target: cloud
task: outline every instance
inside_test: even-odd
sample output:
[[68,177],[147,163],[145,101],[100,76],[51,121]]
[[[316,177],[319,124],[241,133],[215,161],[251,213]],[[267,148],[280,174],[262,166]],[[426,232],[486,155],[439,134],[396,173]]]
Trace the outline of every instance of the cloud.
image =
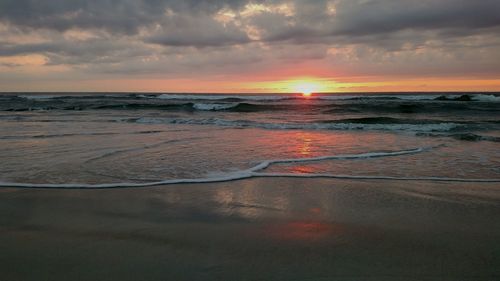
[[148,42],[168,46],[195,46],[199,47],[232,45],[248,43],[251,40],[245,32],[232,23],[222,24],[218,22],[211,16],[203,14],[195,17],[188,15],[178,14],[174,12],[170,12],[158,24],[156,28],[152,31],[152,36],[145,36],[145,41]]
[[84,29],[89,28],[103,29],[113,32],[118,32],[130,34],[137,32],[139,28],[159,21],[165,14],[166,10],[172,10],[177,12],[194,14],[199,13],[211,13],[225,5],[237,6],[238,1],[204,1],[186,1],[136,0],[110,0],[106,1],[94,0],[75,0],[71,1],[61,0],[36,1],[30,0],[2,0],[0,4],[0,19],[15,25],[28,28],[44,28],[62,31],[74,28]]
[[[266,72],[278,72],[286,68],[293,68],[298,64],[311,66],[302,70],[321,69],[325,75],[343,76],[348,75],[494,75],[500,73],[500,38],[500,2],[496,0],[320,0],[313,1],[299,0],[184,0],[71,0],[1,0],[0,5],[0,61],[4,62],[0,72],[14,69],[30,58],[45,58],[37,61],[38,68],[60,66],[69,71],[65,77],[85,77],[115,75],[130,77],[143,75],[158,76],[166,75],[195,78],[204,75],[259,75]],[[29,72],[23,72],[24,77],[29,80]]]
[[[295,1],[296,10],[299,11],[293,20],[294,24],[278,30],[271,28],[266,28],[266,23],[273,19],[260,19],[262,29],[267,29],[268,33],[265,40],[270,41],[277,41],[288,40],[301,43],[324,41],[324,42],[343,41],[360,41],[359,37],[367,37],[377,44],[376,39],[380,36],[384,39],[393,34],[397,35],[400,31],[413,30],[425,32],[434,31],[443,36],[467,36],[478,32],[485,33],[496,33],[500,26],[500,18],[497,13],[500,9],[500,2],[495,0],[481,0],[477,1],[461,0],[424,0],[420,1],[408,0],[339,0],[335,1],[319,1],[312,4],[307,1]],[[329,12],[329,6],[334,8],[333,14]],[[280,25],[275,23],[271,26]]]

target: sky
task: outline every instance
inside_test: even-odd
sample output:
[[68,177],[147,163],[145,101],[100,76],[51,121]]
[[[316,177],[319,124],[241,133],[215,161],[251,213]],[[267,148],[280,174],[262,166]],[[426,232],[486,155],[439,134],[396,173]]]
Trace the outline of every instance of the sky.
[[448,91],[500,91],[500,0],[298,0],[292,1],[200,0],[0,0],[0,91],[154,92],[245,93],[295,92],[305,90],[316,92]]

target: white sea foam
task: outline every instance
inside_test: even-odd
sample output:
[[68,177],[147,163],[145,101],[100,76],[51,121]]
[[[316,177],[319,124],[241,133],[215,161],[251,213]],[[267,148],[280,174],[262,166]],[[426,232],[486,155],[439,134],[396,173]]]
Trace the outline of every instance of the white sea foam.
[[[491,102],[493,103],[500,102],[500,96],[498,96],[491,94],[467,94],[467,93],[463,95],[464,96],[469,96],[471,101],[480,102]],[[445,99],[446,100],[453,101],[461,97],[462,95],[459,95],[456,94],[452,95],[445,95],[435,96],[435,98],[440,97],[444,97]]]
[[59,97],[61,96],[55,95],[38,95],[32,94],[34,95],[19,95],[19,97],[31,100],[37,100],[50,99]]
[[440,96],[438,95],[416,95],[406,94],[404,95],[390,95],[390,97],[395,97],[399,99],[406,100],[414,101],[425,100],[432,100]]
[[386,131],[402,131],[425,132],[447,132],[461,127],[462,125],[455,123],[418,124],[374,124],[352,123],[270,123],[239,120],[230,120],[215,118],[198,119],[184,118],[154,118],[144,117],[136,120],[137,123],[150,124],[178,124],[201,125],[212,125],[225,127],[246,128],[256,128],[278,130],[363,130]]
[[491,95],[481,94],[479,95],[473,95],[472,98],[474,101],[489,102],[500,102],[500,96]]
[[194,109],[198,110],[207,111],[211,111],[226,110],[238,106],[238,103],[225,103],[221,104],[213,103],[195,103],[193,106]]

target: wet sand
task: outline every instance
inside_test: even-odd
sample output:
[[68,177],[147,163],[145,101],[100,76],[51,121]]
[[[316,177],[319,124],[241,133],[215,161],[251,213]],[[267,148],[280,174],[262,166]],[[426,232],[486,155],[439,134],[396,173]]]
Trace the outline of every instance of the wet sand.
[[497,183],[486,184],[385,181],[359,181],[324,179],[255,178],[246,180],[212,184],[175,185],[133,189],[75,190],[0,189],[0,276],[4,280],[354,280],[500,280],[500,188]]

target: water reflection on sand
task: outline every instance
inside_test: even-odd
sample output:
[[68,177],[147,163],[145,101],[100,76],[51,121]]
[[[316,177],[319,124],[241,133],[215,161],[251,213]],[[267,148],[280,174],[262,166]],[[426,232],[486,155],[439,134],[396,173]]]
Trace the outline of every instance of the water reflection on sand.
[[174,276],[175,280],[238,280],[242,276],[247,280],[322,280],[465,280],[490,280],[499,274],[498,254],[500,237],[500,226],[497,216],[500,212],[500,191],[495,184],[413,182],[412,191],[433,196],[421,197],[397,191],[410,188],[399,182],[316,179],[255,178],[246,180],[213,184],[163,186],[152,188],[105,190],[37,190],[3,189],[0,198],[0,212],[6,215],[0,217],[0,231],[2,274],[9,280],[39,280],[98,279],[104,275],[121,280],[137,280],[138,275],[147,280],[165,280]]

